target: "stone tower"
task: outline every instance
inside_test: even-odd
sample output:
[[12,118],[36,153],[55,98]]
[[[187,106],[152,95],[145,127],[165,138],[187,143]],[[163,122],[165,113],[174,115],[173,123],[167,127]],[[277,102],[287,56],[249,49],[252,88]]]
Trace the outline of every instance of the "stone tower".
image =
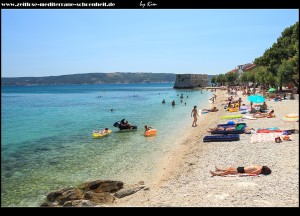
[[209,85],[208,83],[209,79],[207,74],[177,74],[176,76],[176,80],[174,86],[174,88],[182,89],[187,88],[191,89],[199,87],[199,88],[203,87],[207,87]]

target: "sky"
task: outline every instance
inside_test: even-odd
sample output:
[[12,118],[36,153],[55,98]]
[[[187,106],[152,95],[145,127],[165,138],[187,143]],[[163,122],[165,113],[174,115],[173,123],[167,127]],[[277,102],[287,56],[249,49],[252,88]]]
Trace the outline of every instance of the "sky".
[[299,9],[293,9],[157,9],[153,10],[135,9],[116,9],[108,10],[86,9],[20,9],[16,10],[4,9],[1,14],[1,66],[1,77],[33,77],[52,76],[83,73],[134,72],[207,74],[211,75],[224,74],[242,64],[251,63],[275,43],[283,30],[299,21]]

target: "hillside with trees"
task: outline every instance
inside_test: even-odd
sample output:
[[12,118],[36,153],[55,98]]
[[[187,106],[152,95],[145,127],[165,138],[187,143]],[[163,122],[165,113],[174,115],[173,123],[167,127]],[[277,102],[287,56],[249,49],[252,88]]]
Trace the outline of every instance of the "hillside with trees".
[[265,51],[263,55],[255,59],[254,63],[258,66],[248,71],[243,73],[241,77],[236,74],[231,73],[216,75],[218,76],[213,77],[211,82],[220,85],[226,85],[224,84],[235,85],[250,82],[256,83],[260,85],[271,87],[279,87],[281,91],[283,86],[285,86],[291,83],[297,88],[299,93],[299,22],[296,22],[295,24],[285,29],[281,34],[281,35],[273,45]]
[[28,77],[6,78],[1,78],[1,86],[18,86],[41,85],[60,85],[81,84],[98,84],[113,83],[117,84],[124,83],[158,83],[171,82],[175,82],[176,76],[175,74],[169,73],[126,73],[117,72],[113,73],[95,73],[77,74],[56,76],[36,77]]

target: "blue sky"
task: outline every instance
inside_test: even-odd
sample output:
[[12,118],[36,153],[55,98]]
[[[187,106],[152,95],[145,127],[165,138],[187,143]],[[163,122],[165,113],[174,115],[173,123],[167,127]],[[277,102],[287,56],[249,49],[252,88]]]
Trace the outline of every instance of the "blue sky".
[[253,9],[234,9],[230,10],[220,9],[211,10],[201,9],[186,10],[182,9],[173,10],[169,9],[143,10],[145,9],[81,10],[74,9],[66,10],[59,9],[39,10],[24,9],[16,10],[2,10],[2,41],[1,46],[2,66],[1,73],[2,77],[52,76],[70,74],[100,72],[137,72],[174,73],[178,74],[187,73],[202,73],[214,75],[227,72],[233,69],[238,65],[252,62],[274,43],[284,29],[294,24],[299,20],[298,9],[275,9],[271,10]]

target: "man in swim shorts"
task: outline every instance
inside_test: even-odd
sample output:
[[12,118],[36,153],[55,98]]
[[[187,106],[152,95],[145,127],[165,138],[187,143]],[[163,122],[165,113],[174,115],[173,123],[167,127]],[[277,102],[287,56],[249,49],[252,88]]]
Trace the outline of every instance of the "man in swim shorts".
[[242,174],[257,175],[262,174],[267,175],[271,174],[271,169],[266,166],[265,166],[251,165],[253,166],[239,167],[231,167],[223,169],[218,169],[220,168],[215,167],[215,172],[211,171],[209,172],[213,175],[211,176],[220,176],[233,175]]

